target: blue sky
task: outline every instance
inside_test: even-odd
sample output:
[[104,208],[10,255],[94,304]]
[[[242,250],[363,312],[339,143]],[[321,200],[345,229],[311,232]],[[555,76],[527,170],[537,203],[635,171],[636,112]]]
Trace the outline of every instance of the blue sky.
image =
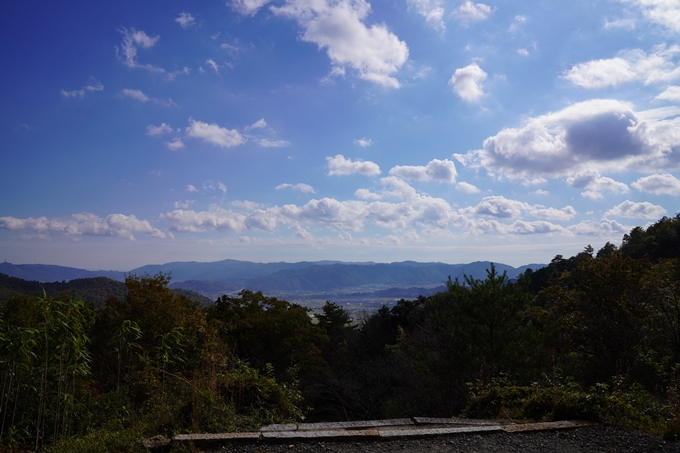
[[128,270],[139,265],[175,261],[211,261],[229,258],[257,261],[343,260],[388,262],[410,260],[458,263],[485,259],[515,265],[548,261],[557,254],[572,255],[590,243],[597,249],[609,240],[619,245],[624,233],[680,211],[680,0],[509,1],[383,0],[264,0],[123,2],[4,2],[0,7],[0,139],[3,143],[0,170],[0,258],[14,263],[47,263],[95,269]]

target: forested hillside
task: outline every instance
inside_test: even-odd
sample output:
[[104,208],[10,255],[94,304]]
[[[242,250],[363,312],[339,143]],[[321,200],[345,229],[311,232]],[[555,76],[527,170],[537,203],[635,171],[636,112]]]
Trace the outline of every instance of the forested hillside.
[[207,308],[168,288],[168,276],[127,276],[124,295],[108,298],[100,309],[64,293],[58,297],[11,294],[0,307],[0,354],[3,392],[0,396],[0,446],[57,452],[100,451],[140,451],[139,437],[161,434],[246,430],[271,422],[384,418],[411,416],[464,416],[532,420],[587,419],[673,438],[680,432],[680,215],[662,219],[647,229],[635,228],[618,245],[608,244],[596,252],[589,246],[572,258],[556,256],[544,270],[526,272],[514,283],[492,264],[483,278],[448,278],[445,289],[433,295],[400,302],[354,320],[339,306],[328,301],[315,316],[302,306],[247,290],[234,297],[223,296]]

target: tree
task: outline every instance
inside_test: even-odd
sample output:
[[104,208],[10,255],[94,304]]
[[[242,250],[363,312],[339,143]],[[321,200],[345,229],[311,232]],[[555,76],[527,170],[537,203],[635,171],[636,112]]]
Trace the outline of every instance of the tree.
[[257,369],[264,370],[267,364],[271,364],[277,377],[284,378],[292,365],[298,366],[302,374],[314,371],[322,364],[320,348],[328,339],[324,331],[313,324],[306,308],[272,297],[265,296],[260,292],[244,290],[239,293],[239,297],[221,296],[208,311],[209,320],[219,321],[219,335],[227,344],[234,348],[238,356],[246,360]]

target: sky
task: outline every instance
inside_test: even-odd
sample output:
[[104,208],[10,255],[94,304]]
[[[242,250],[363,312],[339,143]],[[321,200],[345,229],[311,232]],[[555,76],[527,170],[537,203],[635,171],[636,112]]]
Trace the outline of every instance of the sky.
[[625,233],[680,210],[680,0],[575,0],[566,2],[487,0],[322,0],[132,1],[100,2],[2,1],[0,15],[0,259],[17,264],[53,264],[91,269],[127,270],[150,263],[236,259],[262,262],[322,260],[393,262],[408,260],[459,263],[487,260],[513,265],[549,262],[556,254],[571,256],[590,244],[598,251],[608,240],[619,246]]

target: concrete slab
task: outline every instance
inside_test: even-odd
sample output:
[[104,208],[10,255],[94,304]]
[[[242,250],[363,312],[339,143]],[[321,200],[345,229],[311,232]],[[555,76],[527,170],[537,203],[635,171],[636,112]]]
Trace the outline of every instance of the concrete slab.
[[351,429],[372,428],[384,426],[411,426],[415,423],[410,419],[405,418],[401,419],[373,420],[340,422],[316,423],[303,423],[299,424],[297,430],[299,431],[322,430],[347,429]]
[[257,432],[234,432],[232,433],[217,433],[195,434],[182,434],[174,436],[173,441],[176,442],[209,442],[226,441],[249,440],[260,440],[261,434]]
[[263,440],[313,440],[330,439],[339,440],[362,439],[378,438],[379,436],[377,429],[367,429],[345,430],[341,429],[337,430],[295,431],[273,431],[261,433]]
[[497,425],[495,426],[476,426],[464,427],[430,428],[396,429],[379,429],[378,432],[381,439],[386,439],[410,437],[423,437],[454,434],[467,433],[489,432],[500,431],[501,427]]
[[413,419],[416,425],[451,425],[474,426],[494,426],[509,423],[515,423],[511,421],[501,420],[477,419],[442,418],[414,417]]
[[292,423],[290,424],[275,424],[265,425],[260,428],[260,432],[281,431],[293,431],[297,430],[298,426],[297,424]]
[[585,421],[558,421],[554,422],[531,423],[509,425],[501,426],[503,430],[510,433],[520,432],[537,431],[549,430],[566,429],[591,426],[595,423]]

